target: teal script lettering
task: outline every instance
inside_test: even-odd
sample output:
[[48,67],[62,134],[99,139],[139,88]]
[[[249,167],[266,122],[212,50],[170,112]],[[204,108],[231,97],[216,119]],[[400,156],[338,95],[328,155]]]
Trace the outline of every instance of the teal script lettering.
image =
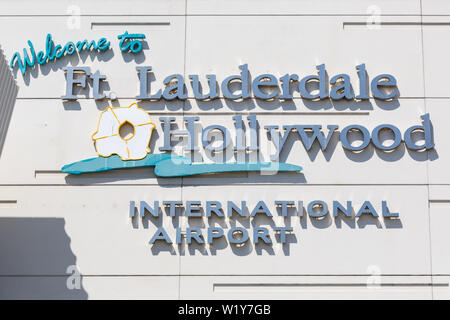
[[66,55],[73,55],[76,51],[80,52],[84,50],[89,51],[95,51],[104,52],[110,48],[110,42],[104,37],[100,38],[97,42],[93,40],[89,42],[88,40],[79,41],[75,43],[70,41],[65,44],[64,46],[59,44],[55,45],[53,42],[51,34],[47,34],[45,42],[45,50],[36,53],[33,43],[29,40],[27,41],[29,48],[29,54],[26,48],[23,49],[23,60],[20,53],[21,52],[15,52],[11,59],[10,66],[12,69],[16,63],[23,76],[26,72],[28,67],[33,68],[37,62],[40,66],[41,65],[54,60],[59,59]]

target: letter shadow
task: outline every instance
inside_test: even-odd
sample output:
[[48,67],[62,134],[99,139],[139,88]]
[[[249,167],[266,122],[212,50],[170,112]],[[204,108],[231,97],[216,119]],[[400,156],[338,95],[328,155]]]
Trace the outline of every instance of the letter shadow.
[[[211,255],[215,256],[219,250],[222,250],[228,247],[228,244],[225,235],[218,238],[213,239],[213,241],[209,246],[209,250]],[[223,231],[226,232],[226,230]]]
[[[395,99],[387,101],[375,99],[359,100],[349,100],[343,99],[339,100],[323,99],[311,100],[298,97],[291,99],[280,99],[276,98],[271,100],[264,100],[252,97],[244,100],[233,100],[221,97],[210,100],[197,100],[196,103],[200,110],[205,111],[218,111],[222,109],[226,106],[228,110],[223,110],[238,112],[251,111],[258,107],[266,111],[302,111],[303,107],[311,111],[362,111],[360,112],[375,110],[372,101],[376,101],[376,105],[381,109],[388,111],[397,109],[400,105],[399,100]],[[189,102],[195,98],[191,97],[185,102],[190,106],[192,102]]]
[[399,99],[396,96],[396,98],[389,100],[372,99],[374,100],[376,105],[381,109],[387,111],[389,111],[397,109],[400,105]]
[[234,254],[238,256],[248,256],[253,250],[253,246],[250,240],[250,239],[245,242],[241,244],[236,244],[230,243],[230,246],[233,253]]
[[[359,229],[363,229],[366,227],[371,225],[376,227],[378,229],[382,229],[381,217],[374,217],[369,214],[364,214],[359,217],[355,217],[355,213],[352,209],[352,217],[348,217],[342,214],[335,217],[331,216],[330,212],[322,217],[312,217],[307,214],[305,210],[303,212],[303,216],[300,217],[300,224],[302,229],[307,229],[307,220],[310,220],[312,226],[319,229],[325,229],[331,226],[334,219],[334,223],[337,229],[342,229],[344,223],[345,224],[352,229],[355,229],[357,225]],[[390,217],[382,217],[383,222],[386,229],[393,229],[402,228],[403,226],[402,222],[400,218]]]
[[[209,227],[214,227],[227,228],[227,223],[226,225],[225,217],[219,217],[213,213],[210,217],[207,217]],[[223,214],[223,211],[224,210],[220,209],[222,212]]]
[[[242,216],[233,212],[231,217],[229,217],[229,220],[230,228],[241,226],[247,229],[251,228],[250,227],[250,219],[249,215],[248,208],[246,208],[247,212],[245,217]],[[239,226],[238,224],[239,221]]]
[[133,62],[133,61],[137,64],[142,64],[146,59],[144,51],[145,50],[149,49],[149,46],[146,40],[141,40],[142,48],[141,52],[135,53],[130,52],[132,51],[125,52],[121,51],[121,54],[123,59],[126,63]]
[[335,217],[334,218],[334,222],[337,229],[341,229],[342,227],[342,223],[346,224],[349,227],[353,229],[355,228],[356,223],[354,218],[355,214],[355,213],[352,207],[352,217],[348,217],[344,215],[339,214]]
[[[89,57],[91,61],[95,61],[96,58],[99,61],[108,61],[112,59],[114,55],[113,49],[111,48],[104,52],[92,51],[83,51],[80,53],[76,50],[73,55],[66,55],[58,59],[52,60],[54,61],[49,61],[42,65],[36,63],[31,69],[27,68],[26,74],[22,75],[25,85],[29,87],[31,78],[37,79],[39,75],[47,76],[51,71],[55,72],[62,69],[64,67],[69,65],[74,66],[78,66],[79,62],[85,63],[88,57]],[[13,68],[14,77],[16,77],[20,71],[16,63]],[[45,48],[42,48],[37,50],[40,51]]]
[[275,227],[275,224],[272,217],[269,217],[264,214],[256,214],[253,218],[251,222],[252,228],[256,228],[262,226],[266,226]]
[[262,255],[263,253],[263,251],[265,251],[270,255],[275,255],[275,252],[273,247],[273,243],[266,243],[262,241],[258,241],[260,242],[254,244],[255,248],[255,251],[257,255]]
[[[285,236],[286,238],[286,242],[282,244],[282,246],[283,254],[286,256],[290,256],[290,245],[298,242],[295,232],[294,231],[292,232],[286,232]],[[275,234],[275,238],[277,242],[281,242],[281,235],[279,234]]]
[[373,216],[369,214],[364,214],[356,218],[358,227],[358,228],[363,229],[367,227],[368,226],[376,226],[377,229],[381,229],[382,227],[381,223],[379,219],[379,218]]
[[62,104],[63,104],[64,109],[68,111],[79,111],[81,110],[81,106],[78,100],[71,101],[67,100],[63,100]]
[[398,216],[398,218],[392,217],[393,218],[387,217],[383,217],[383,221],[386,229],[399,229],[403,228],[403,225],[401,220]]
[[308,216],[309,219],[312,225],[313,226],[318,229],[325,229],[331,226],[333,221],[329,213],[327,213],[327,214],[321,217],[314,217]]
[[176,255],[177,254],[173,244],[169,244],[167,243],[163,240],[157,240],[152,244],[151,245],[151,251],[153,255],[158,255],[163,252],[168,252],[172,255]]
[[202,236],[201,236],[204,242],[202,243],[198,243],[194,240],[192,240],[191,244],[188,245],[188,249],[189,255],[196,255],[197,250],[200,254],[200,255],[207,256],[208,254],[208,252],[206,246],[207,245],[205,239],[202,234]]

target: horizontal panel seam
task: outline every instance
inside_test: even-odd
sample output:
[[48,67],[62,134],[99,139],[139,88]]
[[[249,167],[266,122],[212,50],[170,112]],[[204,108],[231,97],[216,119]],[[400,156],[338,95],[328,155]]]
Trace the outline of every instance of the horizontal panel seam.
[[[264,17],[279,16],[294,17],[298,16],[303,17],[371,17],[371,14],[351,13],[307,13],[300,14],[302,13],[256,13],[222,13],[186,14],[179,13],[167,14],[126,14],[80,14],[81,17]],[[73,15],[67,14],[15,14],[1,14],[0,17],[22,17],[26,18],[31,17],[70,17]],[[380,17],[415,17],[420,18],[421,16],[440,17],[448,17],[449,15],[432,15],[410,14],[399,14],[395,13],[389,14],[384,14],[380,13]]]
[[[328,184],[324,183],[320,184],[298,183],[254,183],[236,182],[230,181],[222,183],[194,183],[190,184],[185,180],[182,186],[228,186],[233,187],[238,185],[247,186],[261,185],[278,186],[430,186],[427,184],[413,184],[415,183],[407,184],[380,183],[362,184]],[[80,187],[112,186],[134,186],[138,187],[143,186],[161,186],[159,187],[180,185],[181,183],[167,183],[161,184],[157,183],[139,184],[134,184],[132,183],[128,184],[102,183],[90,184],[22,184],[0,184],[0,187],[53,187],[57,186]]]
[[[81,277],[179,277],[177,276],[184,277],[320,277],[365,277],[372,276],[369,274],[81,274]],[[0,273],[0,278],[5,277],[66,277],[73,276],[70,274],[41,274],[37,275],[27,274],[21,274],[1,275]],[[441,276],[450,277],[450,274],[380,274],[379,277],[420,277]]]

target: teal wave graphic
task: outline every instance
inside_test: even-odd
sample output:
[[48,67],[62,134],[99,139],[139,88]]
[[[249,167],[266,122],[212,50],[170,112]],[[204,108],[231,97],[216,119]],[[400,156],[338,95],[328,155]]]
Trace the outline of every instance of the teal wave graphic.
[[285,163],[271,162],[239,163],[241,162],[229,163],[192,164],[190,160],[185,157],[167,154],[148,154],[144,159],[123,161],[119,156],[115,155],[108,157],[100,157],[83,160],[66,165],[61,168],[63,172],[76,175],[88,173],[102,172],[107,171],[120,169],[146,167],[155,167],[155,175],[161,177],[178,177],[218,173],[243,172],[250,172],[254,171],[263,172],[302,172],[302,166]]
[[150,167],[155,166],[159,162],[164,160],[173,159],[188,160],[187,158],[180,156],[176,156],[168,154],[148,154],[144,159],[138,160],[133,160],[123,161],[118,155],[113,155],[109,157],[100,157],[83,160],[66,165],[62,167],[62,171],[66,173],[73,174],[78,174],[99,172],[112,170],[129,168]]

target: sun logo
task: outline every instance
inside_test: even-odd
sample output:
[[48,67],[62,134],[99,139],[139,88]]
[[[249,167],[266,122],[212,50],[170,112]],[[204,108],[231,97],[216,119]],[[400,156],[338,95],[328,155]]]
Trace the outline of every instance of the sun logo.
[[116,154],[123,160],[139,160],[145,158],[150,151],[149,144],[154,127],[155,129],[155,124],[151,122],[149,114],[144,110],[138,107],[137,103],[133,103],[128,107],[119,107],[115,108],[109,107],[101,113],[98,124],[97,131],[91,136],[95,143],[96,152],[99,156],[106,157]]

